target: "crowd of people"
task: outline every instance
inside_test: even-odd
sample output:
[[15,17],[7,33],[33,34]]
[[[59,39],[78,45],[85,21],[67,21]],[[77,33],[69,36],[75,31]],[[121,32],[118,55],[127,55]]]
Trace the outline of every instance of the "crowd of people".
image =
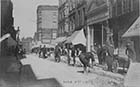
[[22,48],[24,47],[20,44],[17,44],[15,48],[15,55],[17,60],[19,60],[23,58],[26,58],[26,54],[25,56],[26,52],[25,48]]
[[[93,66],[93,62],[95,61],[94,54],[97,55],[98,59],[98,64],[102,65],[106,64],[108,68],[109,71],[113,72],[114,66],[115,68],[119,67],[116,65],[121,62],[118,62],[121,61],[124,66],[122,67],[124,68],[126,67],[125,63],[127,62],[127,68],[129,68],[130,63],[134,58],[135,53],[133,49],[132,48],[128,43],[126,46],[126,55],[128,56],[128,60],[122,59],[120,60],[119,57],[118,48],[115,48],[111,45],[107,44],[103,46],[99,45],[100,44],[96,45],[97,50],[96,51],[86,52],[86,46],[85,46],[81,44],[77,45],[73,45],[72,43],[62,44],[60,43],[55,46],[55,48],[47,48],[44,44],[43,48],[41,45],[39,48],[37,52],[38,53],[40,58],[48,58],[48,55],[49,57],[52,53],[54,54],[55,62],[60,62],[61,60],[61,56],[66,56],[67,60],[67,64],[70,65],[71,65],[75,66],[76,62],[76,58],[80,58],[79,59],[83,65],[84,66],[84,70],[86,70],[87,67],[91,67],[90,66],[89,62],[91,58],[92,62],[92,68]],[[72,60],[72,64],[71,62]]]

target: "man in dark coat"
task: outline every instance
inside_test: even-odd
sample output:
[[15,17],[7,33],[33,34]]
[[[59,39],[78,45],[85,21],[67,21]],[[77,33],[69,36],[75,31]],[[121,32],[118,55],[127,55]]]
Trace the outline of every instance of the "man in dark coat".
[[99,64],[102,64],[103,60],[102,59],[102,54],[101,56],[102,52],[102,49],[100,45],[99,44],[97,51],[98,60]]
[[71,55],[73,59],[73,66],[75,65],[76,59],[75,61],[76,56],[75,54],[76,48],[75,50],[74,45],[71,50]]
[[60,60],[61,52],[60,47],[57,45],[56,45],[54,53],[55,53],[55,60],[56,62],[60,62],[61,58]]
[[104,60],[105,58],[105,63],[106,63],[108,67],[108,71],[112,71],[113,59],[114,49],[112,45],[108,45],[107,43],[107,45],[103,47],[104,51],[105,51],[105,55]]
[[41,45],[40,44],[39,51],[39,57],[41,57],[42,49]]
[[133,62],[136,60],[136,54],[134,49],[133,46],[132,47],[130,43],[129,42],[126,46],[126,50],[125,53],[128,57],[129,60]]
[[47,52],[45,44],[42,50],[43,54],[43,58],[47,58],[46,54]]
[[18,57],[19,53],[19,45],[17,44],[15,48],[15,54],[17,61],[19,58],[18,59],[19,55]]

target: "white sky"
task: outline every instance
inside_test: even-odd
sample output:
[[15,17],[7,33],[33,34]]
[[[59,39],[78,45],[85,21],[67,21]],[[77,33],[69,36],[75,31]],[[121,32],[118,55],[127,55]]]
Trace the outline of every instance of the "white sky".
[[13,13],[14,19],[14,25],[16,29],[18,25],[19,26],[21,31],[20,34],[21,39],[23,37],[33,37],[34,33],[37,29],[36,20],[37,16],[36,12],[38,4],[39,5],[58,5],[58,0],[12,0],[13,4],[13,11],[14,9]]

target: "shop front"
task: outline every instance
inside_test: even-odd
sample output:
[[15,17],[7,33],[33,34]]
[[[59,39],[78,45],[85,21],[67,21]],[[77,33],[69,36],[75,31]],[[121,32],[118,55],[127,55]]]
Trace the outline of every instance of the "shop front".
[[[87,15],[87,51],[95,50],[96,47],[94,47],[98,45],[102,46],[107,43],[112,44],[112,39],[110,38],[112,34],[111,33],[111,29],[108,27],[110,26],[109,23],[110,14],[109,13],[109,6],[107,1],[102,2],[101,4],[95,5],[95,3],[87,5],[90,7],[88,7],[86,17]],[[94,1],[89,2],[91,3]]]
[[124,38],[128,38],[132,40],[130,41],[133,41],[134,45],[133,47],[134,47],[136,54],[136,60],[134,61],[140,62],[140,18],[139,16],[136,20],[128,30],[124,33],[122,37]]

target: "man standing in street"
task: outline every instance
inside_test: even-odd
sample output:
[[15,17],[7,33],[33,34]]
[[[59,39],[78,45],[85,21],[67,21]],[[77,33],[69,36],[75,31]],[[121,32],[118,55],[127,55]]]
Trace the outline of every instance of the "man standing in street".
[[102,49],[100,45],[98,45],[97,53],[98,59],[99,64],[102,64],[103,61],[102,60],[101,53]]
[[46,51],[46,46],[44,44],[43,51],[43,58],[47,58],[46,55],[47,51],[46,53],[47,49]]
[[42,49],[41,45],[40,44],[39,51],[39,57],[41,57]]
[[128,57],[128,60],[131,62],[135,62],[136,60],[136,55],[135,51],[133,47],[129,42],[126,46],[126,50],[125,53]]

